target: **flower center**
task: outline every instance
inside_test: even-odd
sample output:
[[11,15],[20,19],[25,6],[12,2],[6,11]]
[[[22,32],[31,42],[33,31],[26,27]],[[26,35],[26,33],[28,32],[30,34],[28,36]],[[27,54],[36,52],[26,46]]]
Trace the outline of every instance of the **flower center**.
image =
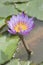
[[18,22],[16,26],[15,25],[14,29],[16,32],[20,32],[22,30],[23,31],[27,30],[28,27],[27,26],[24,22]]

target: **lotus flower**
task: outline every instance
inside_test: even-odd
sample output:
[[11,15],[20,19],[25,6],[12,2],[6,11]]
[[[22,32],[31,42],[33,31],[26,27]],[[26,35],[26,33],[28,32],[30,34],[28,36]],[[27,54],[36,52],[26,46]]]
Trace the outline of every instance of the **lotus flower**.
[[8,22],[7,20],[8,29],[9,33],[14,34],[18,33],[22,35],[25,35],[29,33],[33,28],[34,23],[33,18],[34,17],[30,18],[23,12],[20,14],[16,15],[12,15],[12,16]]

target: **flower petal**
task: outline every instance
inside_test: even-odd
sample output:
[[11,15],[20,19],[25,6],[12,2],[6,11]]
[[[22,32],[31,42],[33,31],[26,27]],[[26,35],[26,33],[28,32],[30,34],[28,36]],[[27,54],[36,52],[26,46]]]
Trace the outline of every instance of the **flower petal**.
[[12,34],[16,34],[16,32],[11,31],[13,30],[8,29],[8,32]]

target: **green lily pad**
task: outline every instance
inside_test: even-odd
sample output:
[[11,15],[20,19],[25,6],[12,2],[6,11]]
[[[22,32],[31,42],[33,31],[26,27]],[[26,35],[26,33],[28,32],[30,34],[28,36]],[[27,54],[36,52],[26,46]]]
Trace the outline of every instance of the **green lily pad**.
[[37,18],[41,20],[43,20],[43,0],[29,0],[29,2],[24,4],[16,4],[16,7],[21,10],[25,12],[30,16],[36,17]]
[[0,17],[0,29],[5,23],[5,19],[2,17]]
[[[19,13],[18,12],[15,8],[15,5],[7,5],[9,6],[4,5],[5,1],[6,3],[9,2],[19,2],[20,1],[21,3],[21,0],[6,0],[0,0],[0,17],[7,17],[7,16],[15,14],[15,15]],[[25,2],[27,0],[22,0],[23,1]]]
[[[5,33],[2,35],[0,35],[0,50],[4,52],[6,56],[7,54],[8,58],[7,60],[10,60],[13,56],[14,52],[15,52],[18,45],[19,39],[19,37],[17,36],[10,36],[10,34]],[[0,55],[0,57],[1,57],[1,56]],[[0,58],[0,60],[1,60],[1,59]]]
[[2,51],[0,51],[0,64],[5,63],[3,62],[7,61],[8,57],[9,56],[5,55],[6,54]]
[[31,61],[21,61],[20,64],[23,65],[30,65],[31,63]]
[[13,59],[7,64],[5,65],[30,65],[31,62],[29,61],[19,61],[19,59]]
[[15,6],[11,5],[7,6],[2,3],[0,3],[0,17],[7,17],[7,16],[15,14],[15,15],[19,12],[13,7]]
[[16,49],[18,45],[19,37],[17,36],[13,37],[12,36],[12,40],[11,37],[8,41],[10,42],[5,51],[5,52],[9,57],[10,58],[11,58],[16,50]]
[[19,59],[13,59],[7,64],[5,65],[19,65],[17,64],[21,65],[19,61]]
[[0,0],[1,3],[6,2],[19,2],[30,1],[28,0]]

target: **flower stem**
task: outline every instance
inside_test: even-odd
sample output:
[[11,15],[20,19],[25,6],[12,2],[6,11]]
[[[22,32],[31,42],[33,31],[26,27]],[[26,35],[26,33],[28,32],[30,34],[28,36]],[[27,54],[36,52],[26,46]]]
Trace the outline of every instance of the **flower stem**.
[[19,35],[20,39],[21,39],[26,50],[28,54],[28,60],[29,60],[31,56],[31,52],[28,48],[25,43],[24,38],[22,35]]

